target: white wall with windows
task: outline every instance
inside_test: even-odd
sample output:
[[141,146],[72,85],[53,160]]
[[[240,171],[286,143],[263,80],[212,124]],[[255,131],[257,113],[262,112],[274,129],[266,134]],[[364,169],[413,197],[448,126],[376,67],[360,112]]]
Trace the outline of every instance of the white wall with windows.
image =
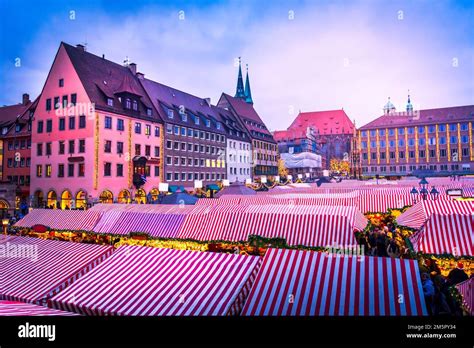
[[237,182],[235,181],[244,182],[248,178],[252,178],[252,151],[250,142],[245,142],[233,139],[227,138],[226,156],[227,168],[227,176],[230,183]]

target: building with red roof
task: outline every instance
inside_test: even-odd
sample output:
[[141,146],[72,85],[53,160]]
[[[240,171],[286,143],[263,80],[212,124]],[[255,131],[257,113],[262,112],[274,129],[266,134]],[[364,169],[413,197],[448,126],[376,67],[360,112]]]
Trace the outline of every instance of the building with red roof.
[[[300,112],[292,123],[288,128],[285,136],[289,134],[294,139],[298,138],[305,139],[304,143],[311,143],[306,135],[309,129],[314,134],[316,145],[313,147],[318,148],[318,152],[323,156],[324,168],[328,168],[331,159],[335,158],[340,159],[348,158],[351,148],[351,140],[354,134],[355,128],[354,124],[349,118],[343,109],[337,110],[306,112]],[[295,137],[292,135],[301,135]],[[283,145],[284,141],[280,141]]]
[[8,199],[2,198],[0,204],[0,208],[13,212],[14,209],[19,209],[23,207],[23,213],[26,213],[30,190],[31,137],[31,127],[32,117],[37,101],[31,102],[28,94],[24,93],[22,98],[22,102],[18,104],[8,106],[0,107],[0,180],[4,185],[7,184],[13,185],[15,194]]
[[137,76],[136,65],[132,63],[119,64],[88,52],[83,45],[72,46],[61,42],[38,101],[32,126],[31,190],[34,196],[33,205],[65,209],[82,208],[89,204],[97,202],[109,203],[116,202],[125,203],[134,200],[140,203],[145,202],[148,194],[157,197],[159,183],[163,181],[162,144],[162,121]]
[[363,175],[368,176],[383,175],[387,176],[420,175],[426,176],[431,175],[474,174],[474,143],[473,139],[474,119],[474,105],[438,108],[434,109],[414,110],[409,96],[405,112],[396,112],[395,106],[389,101],[385,106],[383,115],[361,127],[357,132],[358,144]]

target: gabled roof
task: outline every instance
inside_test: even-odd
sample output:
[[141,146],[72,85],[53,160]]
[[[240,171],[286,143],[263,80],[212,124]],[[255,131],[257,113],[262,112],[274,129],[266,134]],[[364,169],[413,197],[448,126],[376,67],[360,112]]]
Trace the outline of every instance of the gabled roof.
[[[222,117],[220,116],[219,112],[225,112],[226,110],[217,108],[204,99],[154,81],[143,77],[140,81],[147,93],[162,119],[165,121],[169,120],[168,116],[160,103],[165,105],[166,107],[174,110],[176,115],[171,122],[181,124],[188,126],[192,125],[193,128],[199,128],[203,129],[207,128],[202,122],[198,125],[190,123],[190,119],[188,122],[182,121],[179,116],[179,112],[183,106],[184,107],[183,111],[192,113],[192,116],[201,117],[205,117],[211,121],[223,123]],[[213,128],[213,131],[218,132],[225,133],[224,127],[219,130]]]
[[300,112],[288,129],[291,130],[302,129],[306,132],[307,127],[312,127],[317,132],[322,135],[353,134],[354,130],[354,125],[343,109],[339,110],[322,111],[308,112]]
[[0,107],[0,127],[8,126],[14,123],[18,118],[22,116],[32,103],[31,102],[26,105],[23,104],[19,104]]
[[[2,136],[5,138],[13,136],[25,136],[31,134],[31,132],[28,128],[28,123],[32,114],[36,108],[39,98],[38,96],[34,102],[29,101],[26,105],[22,104],[13,105],[0,108],[0,128],[7,127],[9,128],[8,132]],[[20,124],[21,126],[19,133],[16,131],[16,124]]]
[[[254,108],[253,105],[248,103],[241,99],[233,97],[223,92],[219,101],[218,106],[225,108],[228,105],[237,117],[238,116],[252,138],[260,139],[266,141],[270,142],[274,142],[273,136],[264,123]],[[260,136],[255,134],[261,133],[265,135],[265,137]]]
[[[88,96],[97,109],[114,112],[141,118],[150,119],[154,118],[157,122],[161,120],[155,116],[147,116],[146,108],[152,108],[152,104],[145,91],[139,82],[137,77],[129,68],[95,55],[84,50],[70,45],[63,42],[64,47],[83,85]],[[139,114],[135,111],[123,108],[122,103],[118,100],[120,93],[125,93],[138,96],[139,102]],[[114,98],[114,104],[111,108],[107,103],[107,98]]]
[[443,122],[450,123],[448,122],[469,121],[474,120],[474,105],[469,105],[465,106],[449,107],[444,108],[430,109],[415,111],[411,114],[405,112],[390,114],[392,115],[383,115],[361,127],[360,128],[361,130],[384,127],[391,127],[432,124]]

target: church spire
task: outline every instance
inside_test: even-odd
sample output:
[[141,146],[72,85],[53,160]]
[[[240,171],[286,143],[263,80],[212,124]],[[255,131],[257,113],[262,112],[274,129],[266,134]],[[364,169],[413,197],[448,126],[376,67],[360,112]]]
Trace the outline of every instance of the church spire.
[[246,70],[247,76],[246,74],[245,92],[245,101],[250,104],[254,104],[253,103],[250,86],[248,68],[248,63],[246,66]]
[[239,67],[237,84],[235,97],[238,98],[245,99],[245,94],[243,80],[241,66],[241,57],[239,57]]
[[410,96],[410,92],[408,89],[408,99],[407,103],[406,108],[407,113],[409,113],[413,112],[413,106],[411,102]]

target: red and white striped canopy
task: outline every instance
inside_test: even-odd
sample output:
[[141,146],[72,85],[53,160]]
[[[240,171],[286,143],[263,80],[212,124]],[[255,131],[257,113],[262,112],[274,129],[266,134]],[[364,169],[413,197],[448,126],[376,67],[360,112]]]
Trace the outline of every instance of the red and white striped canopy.
[[78,314],[49,308],[43,306],[20,302],[14,301],[10,301],[0,300],[0,316],[77,316]]
[[435,201],[423,201],[410,208],[404,213],[400,215],[397,219],[398,224],[421,230],[415,234],[410,238],[412,244],[415,251],[420,251],[431,254],[442,254],[446,253],[456,255],[473,255],[474,231],[474,202],[467,201],[445,200],[439,200]]
[[37,238],[10,236],[1,236],[0,241],[0,246],[5,257],[0,257],[0,267],[3,281],[0,290],[0,299],[4,300],[21,301],[36,304],[41,304],[92,268],[113,252],[113,247],[90,244],[86,244],[48,240],[44,240]]
[[129,234],[131,232],[143,232],[153,237],[174,238],[177,234],[186,215],[176,214],[139,213],[135,212],[123,212],[118,220],[113,224],[108,224],[104,226],[106,229],[106,233],[125,235]]
[[260,257],[178,250],[133,246],[122,246],[112,256],[91,272],[50,300],[50,307],[90,315],[124,315],[147,316],[219,316],[239,313],[244,300],[248,293],[261,261]]
[[463,282],[456,285],[457,290],[458,290],[462,297],[462,300],[465,307],[468,311],[471,316],[474,315],[474,279],[472,276],[471,278]]
[[101,214],[95,211],[72,210],[46,209],[34,209],[16,223],[15,226],[20,227],[31,227],[38,224],[48,226],[54,229],[64,230],[91,231],[99,219]]
[[203,241],[246,241],[250,235],[258,235],[263,237],[272,238],[278,237],[285,238],[289,245],[322,246],[328,246],[334,243],[346,245],[355,245],[354,230],[361,230],[367,225],[367,220],[355,207],[339,206],[313,206],[291,205],[243,205],[229,206],[215,206],[206,214],[196,214],[188,215],[177,237],[184,239],[193,239]]
[[415,251],[419,251],[430,254],[451,254],[457,256],[465,255],[466,256],[474,256],[474,215],[461,215],[459,214],[445,215],[434,213],[430,217],[422,229],[410,238],[412,244]]
[[468,201],[446,200],[434,200],[420,201],[412,207],[407,210],[397,218],[397,224],[417,229],[421,228],[426,221],[434,214],[445,215],[472,215],[474,211],[474,202]]
[[410,316],[427,315],[419,271],[416,260],[375,257],[342,256],[316,252],[279,249],[269,249],[243,308],[242,315],[249,316]]

